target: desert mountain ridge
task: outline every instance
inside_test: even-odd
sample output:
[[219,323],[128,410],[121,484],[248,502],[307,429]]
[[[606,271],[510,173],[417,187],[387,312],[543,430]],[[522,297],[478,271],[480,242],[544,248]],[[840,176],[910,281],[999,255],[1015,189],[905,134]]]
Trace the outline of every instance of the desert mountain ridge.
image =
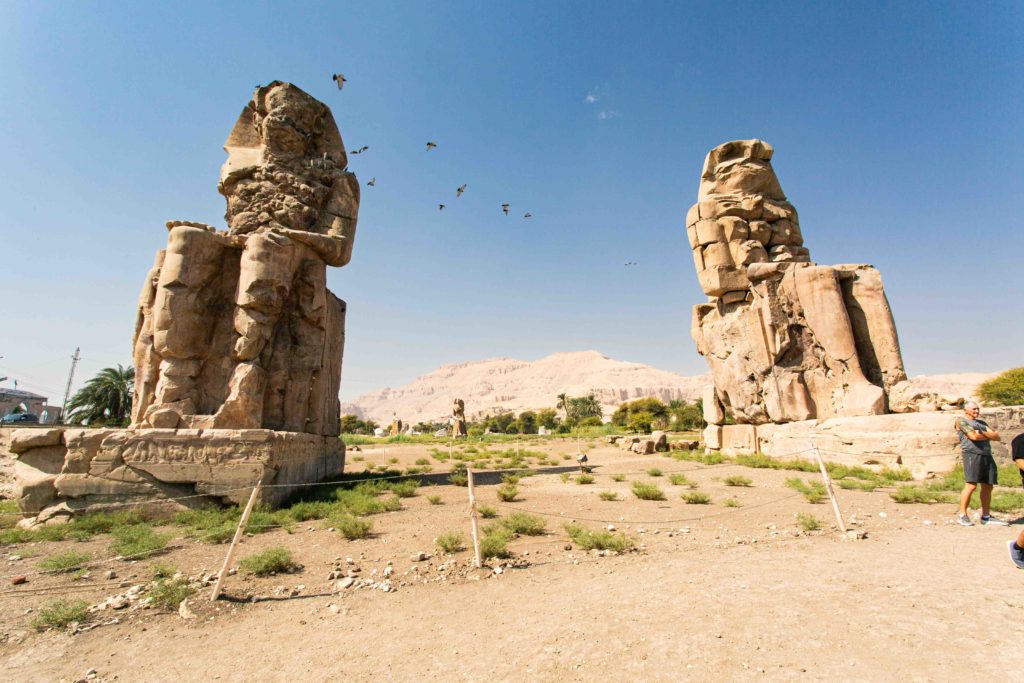
[[[575,396],[594,394],[604,407],[606,418],[621,403],[645,397],[654,397],[666,402],[673,400],[696,401],[703,388],[711,382],[710,374],[685,376],[640,363],[615,360],[595,350],[574,352],[558,352],[531,362],[504,357],[444,365],[398,388],[386,387],[341,404],[341,414],[352,414],[384,424],[389,423],[395,415],[407,423],[438,421],[446,422],[450,416],[454,397],[465,400],[467,417],[471,419],[487,414],[554,408],[559,393]],[[997,373],[958,373],[915,377],[910,380],[923,389],[944,394],[973,395],[977,385]]]

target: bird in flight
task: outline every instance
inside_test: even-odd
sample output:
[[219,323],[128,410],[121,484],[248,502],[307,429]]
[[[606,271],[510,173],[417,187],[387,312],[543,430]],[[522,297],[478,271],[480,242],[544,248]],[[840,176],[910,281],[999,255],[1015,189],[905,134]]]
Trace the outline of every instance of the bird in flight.
[[527,219],[532,217],[532,214],[528,212],[524,214],[524,219]]
[[376,178],[374,177],[366,184],[369,186],[375,186],[376,180]]
[[339,90],[342,90],[344,84],[347,80],[343,74],[337,73],[339,74],[333,74],[332,78],[336,83]]
[[456,193],[457,197],[462,197],[461,196],[464,192],[466,188],[466,184],[464,184],[457,188],[457,189]]
[[429,151],[434,148],[437,147],[437,143],[432,141],[428,141],[426,144],[426,151]]
[[445,208],[445,204],[439,204],[438,206],[439,210],[443,210]]
[[368,146],[364,146],[358,149],[354,150],[353,149],[350,153],[354,155],[363,153],[369,149]]
[[507,203],[501,204],[503,212],[505,215],[509,215],[509,209],[510,205]]
[[630,261],[625,263],[624,266],[630,266],[637,265],[637,263],[635,262]]

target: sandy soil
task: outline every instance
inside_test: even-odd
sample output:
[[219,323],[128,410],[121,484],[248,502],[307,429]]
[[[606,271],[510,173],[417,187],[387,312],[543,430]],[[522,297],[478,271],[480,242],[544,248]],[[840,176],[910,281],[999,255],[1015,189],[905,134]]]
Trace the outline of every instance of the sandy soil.
[[[188,601],[195,618],[137,608],[103,613],[102,620],[119,622],[77,634],[33,632],[28,625],[34,610],[54,597],[24,592],[52,587],[96,603],[146,578],[153,562],[170,562],[192,575],[217,571],[227,547],[176,539],[166,556],[136,563],[113,561],[95,569],[87,580],[31,575],[28,585],[10,587],[10,575],[33,572],[40,557],[73,547],[107,557],[107,538],[6,548],[0,601],[0,671],[6,681],[78,680],[95,668],[94,680],[144,681],[359,680],[696,680],[708,678],[786,680],[943,680],[959,677],[1010,679],[1023,664],[1024,574],[1008,563],[1005,544],[1019,528],[953,526],[953,506],[899,506],[884,492],[838,491],[842,509],[854,528],[868,533],[863,540],[844,540],[827,524],[821,532],[803,533],[793,523],[796,512],[810,512],[826,523],[832,520],[828,504],[811,505],[782,484],[792,473],[699,464],[599,448],[590,452],[597,482],[589,486],[563,482],[556,473],[522,479],[520,500],[498,509],[504,514],[515,508],[546,515],[549,534],[513,540],[514,560],[473,570],[468,550],[451,557],[438,554],[432,540],[441,532],[460,529],[469,537],[465,487],[424,487],[397,512],[374,516],[374,537],[350,542],[315,521],[245,539],[239,558],[272,545],[286,545],[305,568],[298,573],[260,579],[236,575],[227,579],[227,600],[208,603],[208,590]],[[596,527],[609,522],[638,540],[639,551],[609,556],[567,549],[563,523],[572,518]],[[360,576],[380,578],[391,561],[393,591],[337,587],[329,572],[360,567]],[[686,505],[667,475],[682,470],[712,497],[712,505]],[[668,501],[638,501],[627,492],[635,479],[659,483]],[[388,454],[410,464],[422,447],[388,447]],[[737,472],[754,480],[752,488],[727,487],[721,479]],[[477,487],[480,502],[497,505],[493,484]],[[597,493],[617,490],[623,501],[600,501]],[[653,479],[642,472],[656,466],[667,476]],[[428,561],[413,562],[412,554],[430,552]],[[432,506],[426,496],[439,494],[444,504]],[[101,577],[110,567],[119,575],[110,582]],[[610,480],[615,472],[630,473],[622,483]],[[731,496],[743,506],[722,505]],[[36,557],[11,558],[16,551]]]

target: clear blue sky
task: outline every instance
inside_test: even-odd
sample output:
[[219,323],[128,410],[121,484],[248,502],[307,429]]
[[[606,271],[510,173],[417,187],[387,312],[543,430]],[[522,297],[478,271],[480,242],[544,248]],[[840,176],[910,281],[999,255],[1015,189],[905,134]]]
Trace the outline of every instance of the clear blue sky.
[[[812,258],[821,263],[870,262],[882,270],[910,374],[1003,369],[1024,361],[1022,261],[1024,5],[1018,2],[782,3],[580,2],[458,3],[0,3],[1,161],[0,373],[59,402],[73,349],[83,348],[78,385],[103,366],[130,361],[136,297],[156,251],[166,244],[166,219],[192,219],[223,226],[224,199],[215,191],[224,140],[256,83],[289,80],[331,105],[348,148],[371,147],[349,162],[362,181],[378,180],[364,191],[353,261],[329,274],[330,287],[349,304],[342,396],[347,399],[378,387],[399,385],[443,363],[500,356],[534,359],[553,352],[590,349],[690,375],[706,371],[688,335],[691,306],[702,301],[682,225],[707,150],[729,139],[760,137],[776,147],[775,168],[797,210]],[[338,70],[350,79],[340,94],[329,77]],[[468,192],[457,201],[453,190],[464,182]]]

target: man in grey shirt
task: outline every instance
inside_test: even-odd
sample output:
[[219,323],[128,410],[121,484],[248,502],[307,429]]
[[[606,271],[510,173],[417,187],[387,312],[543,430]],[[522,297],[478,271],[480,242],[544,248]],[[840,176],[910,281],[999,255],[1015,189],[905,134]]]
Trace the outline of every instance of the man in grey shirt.
[[974,490],[980,485],[981,516],[980,521],[984,526],[990,524],[1004,526],[1006,522],[990,516],[990,507],[993,487],[998,481],[998,469],[991,451],[991,441],[1000,441],[999,434],[980,418],[980,407],[976,402],[968,401],[964,406],[964,417],[958,418],[956,428],[962,449],[965,485],[961,494],[958,521],[962,526],[974,526],[967,512]]

